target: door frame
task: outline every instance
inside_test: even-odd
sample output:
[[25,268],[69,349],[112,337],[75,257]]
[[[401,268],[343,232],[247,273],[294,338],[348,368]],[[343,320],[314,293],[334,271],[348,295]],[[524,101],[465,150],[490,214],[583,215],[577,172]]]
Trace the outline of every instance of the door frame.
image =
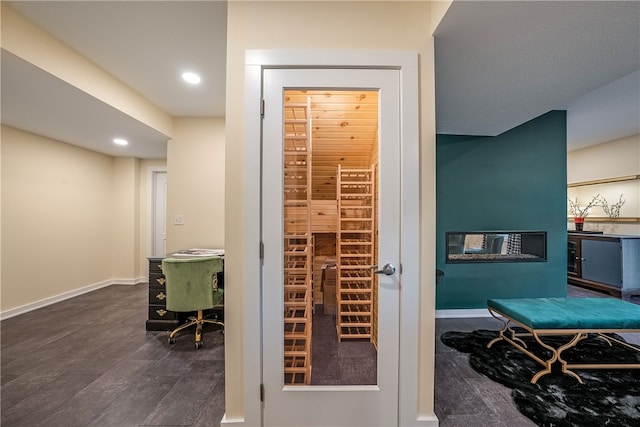
[[438,420],[420,415],[420,351],[420,290],[421,286],[420,245],[420,144],[419,121],[419,58],[416,51],[386,51],[250,49],[245,52],[245,71],[243,161],[243,252],[242,256],[243,274],[242,371],[244,417],[240,419],[223,418],[222,425],[262,425],[261,383],[262,367],[261,260],[260,256],[261,222],[261,117],[262,71],[266,68],[301,68],[397,69],[400,73],[401,136],[400,140],[401,184],[400,252],[402,283],[400,292],[399,381],[398,426],[436,426]]
[[[156,195],[156,175],[159,173],[167,174],[167,166],[149,166],[147,169],[147,191],[148,195],[147,200],[147,256],[155,256],[155,251],[156,229],[155,225],[157,204]],[[166,199],[165,201],[165,229],[166,227]]]

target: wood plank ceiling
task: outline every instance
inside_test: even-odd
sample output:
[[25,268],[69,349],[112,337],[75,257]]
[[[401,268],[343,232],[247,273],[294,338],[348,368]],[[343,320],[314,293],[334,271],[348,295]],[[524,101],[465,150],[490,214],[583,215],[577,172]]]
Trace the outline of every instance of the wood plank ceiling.
[[336,200],[336,176],[338,163],[344,168],[368,168],[377,158],[378,116],[378,91],[312,90],[286,90],[284,97],[285,102],[305,103],[310,97],[312,124],[312,199],[317,200]]

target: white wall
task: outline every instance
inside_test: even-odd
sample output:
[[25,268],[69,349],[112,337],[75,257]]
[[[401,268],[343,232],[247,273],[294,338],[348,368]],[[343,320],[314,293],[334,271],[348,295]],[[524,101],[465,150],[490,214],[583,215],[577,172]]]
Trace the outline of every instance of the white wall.
[[376,49],[411,50],[420,53],[421,104],[422,232],[421,335],[424,339],[420,343],[420,372],[419,411],[426,417],[433,416],[433,362],[435,299],[434,289],[435,225],[433,206],[435,197],[435,132],[433,50],[429,2],[296,2],[247,2],[229,2],[228,11],[227,80],[226,213],[226,257],[225,262],[226,306],[232,308],[227,311],[225,343],[226,355],[226,421],[247,425],[258,422],[255,406],[257,396],[253,390],[245,390],[244,353],[243,341],[260,340],[259,331],[252,331],[249,337],[244,335],[243,294],[256,288],[256,284],[246,282],[243,266],[243,256],[246,251],[253,253],[257,248],[243,248],[243,211],[242,198],[245,153],[243,151],[244,77],[244,57],[246,49]]
[[[640,175],[640,134],[629,137],[606,142],[601,144],[569,152],[567,158],[567,180],[568,184],[581,182],[636,175]],[[621,193],[626,201],[620,212],[620,217],[635,218],[640,218],[640,180],[629,181],[568,188],[568,195],[573,201],[576,196],[583,206],[597,195],[604,196],[609,204],[617,202]],[[594,207],[586,220],[584,230],[597,230],[612,234],[625,234],[640,235],[640,222],[598,222],[590,221],[590,217],[607,217],[600,207]],[[573,229],[573,225],[570,221],[568,229]]]

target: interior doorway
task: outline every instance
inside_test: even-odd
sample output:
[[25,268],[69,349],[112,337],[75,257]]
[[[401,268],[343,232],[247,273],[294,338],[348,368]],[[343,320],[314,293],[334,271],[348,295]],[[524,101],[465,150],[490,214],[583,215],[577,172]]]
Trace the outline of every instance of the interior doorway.
[[326,385],[375,385],[377,381],[378,278],[371,268],[377,258],[377,231],[378,195],[377,191],[379,94],[377,90],[331,90],[289,89],[284,92],[284,123],[283,196],[285,244],[284,262],[285,310],[285,384]]
[[164,256],[166,253],[166,205],[167,183],[167,174],[165,170],[160,171],[156,170],[151,172],[152,186],[152,211],[151,215],[152,219],[152,240],[151,244],[152,252],[151,256]]
[[[428,405],[430,393],[428,377],[432,360],[422,335],[429,333],[428,310],[423,314],[430,297],[421,292],[421,270],[434,265],[420,258],[421,233],[431,236],[432,221],[422,221],[428,228],[421,230],[419,95],[419,57],[415,51],[316,51],[249,49],[245,55],[245,98],[244,154],[242,207],[243,251],[235,257],[242,269],[242,276],[235,291],[229,291],[242,309],[243,339],[229,344],[229,349],[243,355],[242,359],[228,358],[226,362],[244,377],[244,382],[237,382],[235,374],[227,374],[231,413],[226,414],[222,424],[261,425],[334,425],[369,426],[412,425],[435,426],[438,422]],[[384,311],[384,304],[379,306],[378,365],[385,368],[378,370],[378,386],[283,386],[282,275],[283,253],[282,218],[282,80],[267,82],[270,71],[295,73],[315,70],[318,80],[296,84],[297,88],[347,88],[344,84],[323,84],[324,79],[335,71],[356,71],[359,76],[351,81],[356,88],[376,88],[377,84],[369,84],[361,77],[369,71],[397,71],[396,78],[399,83],[400,112],[391,115],[399,121],[400,139],[395,145],[400,151],[401,171],[394,176],[400,182],[400,203],[392,203],[381,193],[380,215],[389,215],[401,224],[394,233],[401,243],[397,278],[379,277],[379,292],[397,290],[401,280],[399,303],[401,307],[399,323],[388,324],[382,319],[391,313]],[[401,362],[391,368],[382,358],[385,346],[381,345],[388,326],[399,340],[394,346]],[[383,419],[377,411],[392,409],[392,417]],[[384,258],[387,246],[380,243],[379,260]],[[383,389],[393,391],[389,397],[379,394]],[[380,159],[388,159],[382,147]],[[363,414],[362,406],[372,410]],[[274,170],[267,173],[266,169],[275,166]],[[389,192],[391,201],[397,196]],[[379,164],[379,174],[385,172]],[[295,87],[287,83],[285,89]],[[394,90],[380,92],[392,94]],[[390,301],[380,296],[380,301]],[[400,212],[394,210],[400,204]]]

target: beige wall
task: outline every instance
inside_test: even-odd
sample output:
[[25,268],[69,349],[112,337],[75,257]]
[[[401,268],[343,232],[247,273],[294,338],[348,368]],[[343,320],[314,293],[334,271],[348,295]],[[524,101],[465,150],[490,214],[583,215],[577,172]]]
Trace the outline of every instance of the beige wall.
[[[15,313],[49,303],[110,283],[132,284],[146,280],[150,240],[151,186],[149,168],[167,168],[166,160],[144,160],[106,156],[10,128],[3,128],[2,164],[11,165],[3,171],[2,216],[2,241],[2,299],[0,307],[3,315]],[[81,56],[20,16],[7,3],[2,3],[2,48],[14,54],[168,135],[173,135],[174,124],[178,132],[171,145],[174,158],[172,181],[175,189],[168,197],[168,219],[173,211],[186,216],[185,226],[175,230],[168,227],[168,250],[194,246],[224,247],[224,119],[173,118]],[[83,188],[53,186],[46,174],[38,173],[28,178],[34,188],[42,189],[44,206],[20,195],[21,189],[14,185],[13,175],[23,170],[14,165],[35,163],[34,170],[48,170],[45,166],[48,161],[61,165],[79,163],[66,171],[73,171],[78,184],[94,185],[99,173],[109,186],[95,186],[100,190],[92,193]],[[32,253],[31,245],[37,241],[46,252],[55,252],[58,269],[72,274],[69,280],[47,283],[37,280],[26,283],[17,276],[19,264],[14,260]],[[72,259],[61,254],[76,254],[71,248],[76,240],[82,240],[82,258],[94,253],[87,262],[64,264]],[[59,190],[67,190],[71,193],[61,196],[82,200],[83,211],[79,211],[74,204],[55,203]],[[76,228],[66,222],[77,219],[78,212],[92,212],[81,216]],[[14,140],[28,140],[29,145],[16,146]],[[14,224],[18,219],[29,226],[16,228]],[[30,151],[25,148],[37,142],[39,147]],[[67,239],[59,239],[61,230],[66,230]],[[20,208],[28,212],[24,217],[16,213]],[[18,229],[26,233],[17,238],[14,231]],[[96,247],[87,247],[90,241]]]
[[446,14],[453,2],[453,0],[437,0],[431,2],[431,32],[433,35],[436,31],[438,26]]
[[[574,183],[612,178],[635,175],[640,175],[640,134],[569,152],[567,158],[567,183]],[[609,204],[617,202],[621,193],[626,201],[620,212],[620,217],[640,218],[640,180],[628,181],[568,188],[568,195],[572,200],[576,197],[584,205],[598,194],[606,198]],[[613,234],[625,234],[640,235],[640,222],[590,222],[587,216],[584,230],[597,230]],[[595,207],[591,210],[590,217],[605,217],[606,215],[600,207]],[[570,221],[568,228],[573,230],[573,225]]]
[[[146,257],[148,253],[148,190],[146,186],[148,165],[166,165],[166,161],[142,161],[131,158],[115,158],[90,152],[56,141],[31,135],[30,142],[38,141],[50,151],[59,146],[56,163],[63,164],[82,153],[87,165],[84,169],[79,165],[74,169],[80,181],[83,172],[88,170],[87,183],[92,183],[97,173],[104,172],[109,178],[109,194],[102,190],[94,194],[86,192],[87,198],[84,204],[96,205],[92,200],[100,195],[101,199],[109,198],[109,202],[100,213],[100,218],[91,215],[83,216],[77,232],[67,231],[69,235],[79,234],[88,236],[95,246],[95,254],[109,254],[93,257],[91,261],[80,266],[57,264],[61,269],[74,272],[89,268],[90,272],[72,278],[66,283],[45,285],[21,286],[18,292],[12,292],[18,282],[10,263],[14,257],[24,255],[25,251],[17,250],[11,233],[2,236],[3,247],[2,258],[3,297],[1,305],[4,316],[9,308],[14,312],[16,307],[32,308],[109,283],[134,283],[146,280]],[[1,48],[8,51],[167,135],[172,135],[173,118],[77,53],[25,19],[13,10],[6,2],[2,2]],[[3,180],[2,187],[9,192],[2,195],[2,229],[13,230],[16,217],[13,213],[25,199],[17,196],[15,184]],[[11,164],[14,155],[27,156],[28,152],[15,150],[11,139],[25,132],[3,128],[3,138],[8,135],[3,148],[3,163]],[[43,216],[42,222],[55,229],[58,219],[75,218],[77,210],[66,212],[63,204],[57,203],[51,217]],[[35,227],[25,229],[25,240],[38,240],[42,247],[53,248],[59,243],[46,240],[51,235]],[[52,190],[45,196],[54,197],[58,188],[52,187],[46,176],[37,174],[29,178],[40,185],[33,186]],[[111,165],[108,173],[100,166],[92,167],[97,158]],[[20,161],[46,163],[46,155],[40,160],[40,152],[34,151],[36,158]],[[75,188],[73,195],[81,200],[85,193]],[[88,226],[97,228],[94,233],[85,233]],[[50,204],[45,208],[39,207],[41,213],[52,208]],[[98,232],[106,234],[99,238],[91,238]],[[11,207],[5,201],[13,197]],[[91,252],[83,247],[83,256]],[[6,173],[15,173],[12,168]],[[100,267],[92,268],[95,263]]]
[[569,152],[567,160],[567,182],[571,183],[630,175],[640,174],[640,134],[629,137],[611,141],[609,141],[593,146]]
[[[225,210],[224,204],[225,196],[225,120],[221,118],[177,118],[174,122],[174,138],[168,143],[167,165],[167,252],[190,248],[225,248],[224,226]],[[184,225],[174,225],[174,215],[184,215]],[[232,182],[230,191],[238,191]]]
[[139,209],[139,200],[140,194],[139,183],[140,175],[139,170],[140,160],[133,158],[115,157],[113,161],[113,193],[114,201],[111,207],[113,220],[112,243],[114,248],[113,255],[113,277],[118,282],[125,282],[138,275],[140,264],[137,255],[139,251],[139,228],[140,224]]
[[266,48],[291,49],[385,49],[414,51],[420,53],[422,176],[422,251],[423,269],[421,336],[425,338],[420,344],[421,357],[420,376],[423,387],[420,391],[420,412],[426,416],[433,414],[433,330],[435,298],[433,289],[434,253],[434,206],[435,148],[433,48],[431,33],[429,2],[254,2],[230,2],[228,10],[227,81],[226,213],[226,259],[225,263],[226,305],[234,308],[227,312],[226,357],[226,416],[228,420],[241,419],[247,415],[243,406],[243,394],[253,392],[243,389],[243,340],[259,339],[259,331],[255,331],[255,336],[243,337],[243,314],[241,310],[244,284],[242,257],[243,251],[256,249],[242,247],[243,236],[242,221],[243,161],[245,154],[242,149],[244,100],[244,55],[246,49]]
[[[131,158],[111,157],[3,125],[1,139],[1,233],[1,289],[0,310],[4,316],[16,314],[112,283],[123,284],[141,283],[147,280],[147,258],[150,254],[149,221],[151,202],[149,170],[166,168],[166,160],[142,160]],[[34,258],[42,268],[33,269]]]
[[3,199],[4,201],[3,193],[2,176],[3,178],[2,157],[3,145],[2,143],[4,130],[0,125],[0,315],[3,310],[3,297],[2,288],[3,290],[2,281],[3,272],[2,267],[2,259],[3,235],[2,230],[4,227],[2,226],[3,222]]
[[2,312],[83,288],[102,284],[113,277],[112,260],[113,225],[112,206],[114,201],[113,158],[12,128],[3,126],[1,151],[2,173],[2,260]]

